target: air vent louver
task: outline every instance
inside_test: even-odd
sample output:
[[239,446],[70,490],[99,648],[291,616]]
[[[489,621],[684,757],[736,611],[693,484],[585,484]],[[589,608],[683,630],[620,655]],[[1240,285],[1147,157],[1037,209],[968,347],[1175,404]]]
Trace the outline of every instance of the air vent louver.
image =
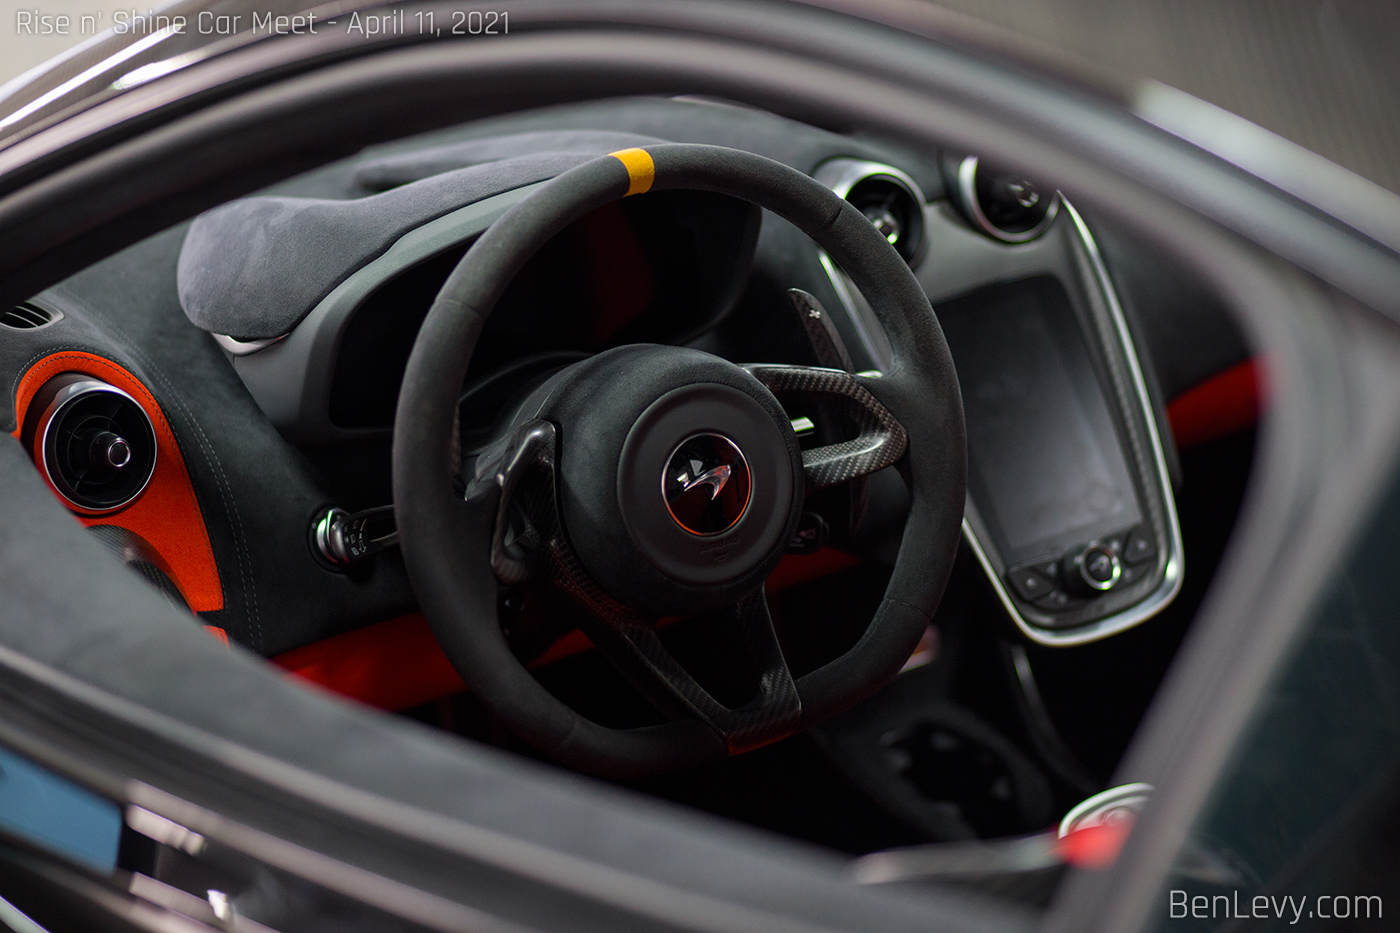
[[22,303],[0,315],[0,325],[13,329],[22,330],[34,329],[45,326],[56,320],[58,316],[53,313],[30,303]]
[[917,257],[923,234],[923,208],[917,196],[899,179],[886,175],[873,175],[857,181],[845,195],[846,200],[863,213],[908,263],[912,264]]
[[925,197],[913,179],[896,167],[857,159],[837,158],[820,165],[813,177],[857,208],[891,244],[910,266],[918,265],[924,244],[924,221]]
[[66,374],[53,378],[36,395],[31,407],[39,406],[42,413],[36,422],[34,447],[42,470],[56,489],[69,503],[89,512],[113,511],[130,503],[144,491],[154,471],[157,451],[156,436],[151,421],[139,404],[127,393],[93,378],[76,374]]
[[1023,176],[981,163],[976,156],[968,156],[958,165],[955,192],[957,201],[963,212],[974,225],[990,236],[1008,243],[1024,243],[1041,235],[1055,219],[1060,202],[1059,192],[1042,189]]

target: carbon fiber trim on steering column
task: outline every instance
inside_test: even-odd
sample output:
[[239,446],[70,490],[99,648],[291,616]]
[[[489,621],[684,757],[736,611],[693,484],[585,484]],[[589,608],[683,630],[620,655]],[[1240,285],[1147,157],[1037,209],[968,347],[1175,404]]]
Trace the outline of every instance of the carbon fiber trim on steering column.
[[908,436],[903,426],[861,383],[859,377],[840,370],[789,365],[751,364],[743,367],[777,396],[792,393],[832,397],[844,403],[841,410],[855,421],[859,434],[855,439],[810,449],[803,452],[803,468],[809,490],[824,488],[853,480],[893,465],[908,450]]

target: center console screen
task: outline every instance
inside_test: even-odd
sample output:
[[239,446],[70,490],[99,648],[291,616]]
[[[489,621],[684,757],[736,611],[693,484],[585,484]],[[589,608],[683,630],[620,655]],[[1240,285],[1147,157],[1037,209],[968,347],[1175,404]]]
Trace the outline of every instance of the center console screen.
[[1058,281],[1047,276],[986,288],[936,308],[959,375],[967,424],[971,491],[979,512],[1006,564],[1058,557],[1066,549],[1139,523],[1143,516],[1115,425],[1069,298]]

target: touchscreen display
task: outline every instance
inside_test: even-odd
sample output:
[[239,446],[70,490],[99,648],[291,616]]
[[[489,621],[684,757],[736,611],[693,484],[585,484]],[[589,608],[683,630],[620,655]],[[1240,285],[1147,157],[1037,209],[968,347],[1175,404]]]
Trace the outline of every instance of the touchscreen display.
[[1117,433],[1068,298],[1060,283],[1046,276],[985,289],[938,308],[959,376],[967,420],[970,478],[974,500],[1007,564],[1059,556],[1063,550],[1138,523],[1142,516]]

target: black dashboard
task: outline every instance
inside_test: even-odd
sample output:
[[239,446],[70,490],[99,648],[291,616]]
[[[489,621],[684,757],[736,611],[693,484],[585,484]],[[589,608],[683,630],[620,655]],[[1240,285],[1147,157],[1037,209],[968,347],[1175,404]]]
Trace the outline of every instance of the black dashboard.
[[[74,347],[115,358],[168,410],[209,535],[224,597],[205,619],[267,656],[412,609],[413,597],[393,552],[348,569],[328,568],[308,543],[308,527],[331,506],[360,509],[389,503],[388,439],[399,381],[419,323],[451,267],[484,229],[548,177],[632,139],[710,142],[758,152],[808,172],[856,204],[908,260],[941,316],[963,387],[972,470],[964,535],[1013,623],[1035,643],[1074,644],[1103,637],[1143,621],[1172,601],[1184,564],[1170,481],[1172,459],[1153,362],[1158,325],[1129,320],[1088,227],[1068,203],[1020,178],[947,154],[920,154],[713,101],[643,99],[588,104],[502,117],[382,147],[277,185],[126,250],[32,300],[62,319],[17,337],[4,361],[17,381],[33,360]],[[463,387],[463,439],[487,427],[503,408],[564,364],[626,342],[690,345],[739,362],[824,363],[785,297],[798,288],[826,307],[854,371],[879,371],[886,361],[880,328],[843,272],[790,225],[740,202],[698,191],[631,198],[591,213],[547,244],[503,297]],[[862,503],[834,495],[814,502],[837,546],[875,558],[898,537],[899,482],[871,481]],[[793,419],[807,443],[841,433],[842,425],[817,409]],[[283,238],[239,236],[254,219]]]

